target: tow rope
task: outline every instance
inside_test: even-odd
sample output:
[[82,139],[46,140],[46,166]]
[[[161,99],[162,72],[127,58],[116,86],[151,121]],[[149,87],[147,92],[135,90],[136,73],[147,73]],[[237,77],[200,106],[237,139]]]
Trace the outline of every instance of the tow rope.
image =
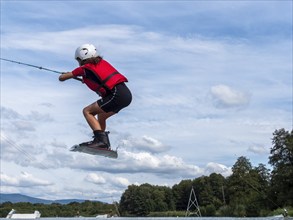
[[[37,68],[41,70],[44,70],[60,74],[62,74],[62,72],[46,68],[43,67],[30,64],[21,62],[8,59],[2,58],[0,58],[1,60],[9,62],[16,63],[22,65],[31,66],[29,67]],[[74,79],[80,81],[82,81],[82,79],[77,77],[73,78]]]

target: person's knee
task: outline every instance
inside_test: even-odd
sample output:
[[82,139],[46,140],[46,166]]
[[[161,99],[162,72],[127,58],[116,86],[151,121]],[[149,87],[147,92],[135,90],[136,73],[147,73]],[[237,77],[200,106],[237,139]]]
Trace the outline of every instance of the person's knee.
[[82,111],[82,112],[85,118],[86,117],[89,115],[89,111],[87,107],[85,107]]
[[104,110],[99,109],[101,108],[96,104],[98,103],[94,103],[94,104],[87,106],[82,110],[84,111],[82,111],[84,116],[86,117],[91,116],[95,116],[101,113]]

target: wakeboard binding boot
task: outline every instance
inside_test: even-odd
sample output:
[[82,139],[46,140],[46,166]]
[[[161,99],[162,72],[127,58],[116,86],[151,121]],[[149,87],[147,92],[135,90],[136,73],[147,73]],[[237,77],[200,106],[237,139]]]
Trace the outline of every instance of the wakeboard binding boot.
[[102,131],[96,130],[98,131],[94,131],[94,139],[92,141],[81,143],[80,146],[84,146],[94,148],[103,148],[110,149],[110,143],[109,138],[108,136],[109,132]]

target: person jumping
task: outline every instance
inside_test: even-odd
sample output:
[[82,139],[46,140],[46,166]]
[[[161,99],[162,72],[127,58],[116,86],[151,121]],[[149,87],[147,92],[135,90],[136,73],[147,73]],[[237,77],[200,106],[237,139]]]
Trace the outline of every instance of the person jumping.
[[110,148],[110,142],[108,136],[109,132],[105,132],[106,128],[106,120],[130,104],[132,100],[132,95],[125,83],[129,81],[125,76],[120,73],[98,53],[95,46],[91,44],[83,44],[75,50],[75,59],[79,62],[79,67],[70,72],[65,72],[60,75],[59,81],[64,81],[68,79],[82,77],[83,83],[87,85],[87,87],[97,93],[101,98],[83,109],[83,114],[87,122],[91,128],[94,134],[94,138],[92,141],[81,143],[80,146],[84,146],[96,148]]

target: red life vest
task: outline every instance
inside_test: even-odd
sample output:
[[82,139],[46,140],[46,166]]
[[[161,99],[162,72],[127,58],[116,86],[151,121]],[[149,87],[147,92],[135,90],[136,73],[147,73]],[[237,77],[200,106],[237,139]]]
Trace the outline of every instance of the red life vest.
[[98,64],[95,64],[89,63],[77,68],[74,70],[72,72],[74,76],[82,76],[83,78],[83,82],[92,90],[98,93],[102,97],[106,95],[108,91],[112,90],[117,84],[128,81],[126,77],[121,74],[110,64],[106,61],[102,59]]

